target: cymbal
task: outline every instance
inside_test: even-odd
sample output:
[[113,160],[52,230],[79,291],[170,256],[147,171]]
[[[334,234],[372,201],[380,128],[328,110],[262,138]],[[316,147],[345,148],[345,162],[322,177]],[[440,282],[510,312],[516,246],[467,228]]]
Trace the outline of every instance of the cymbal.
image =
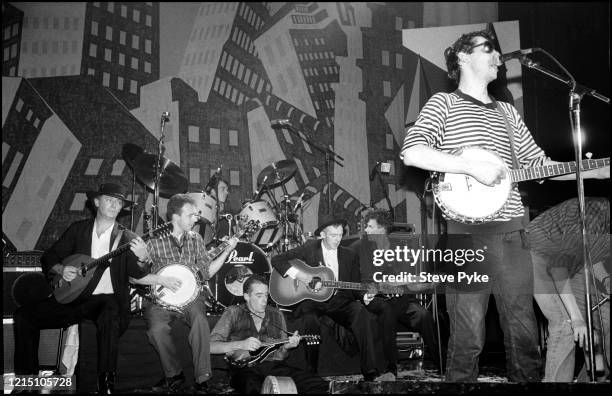
[[272,188],[281,186],[293,177],[297,171],[297,165],[294,159],[289,159],[287,160],[283,160],[277,161],[266,167],[260,172],[257,178],[257,183],[258,189],[262,184],[264,179],[267,175],[266,186]]
[[[122,154],[128,164],[132,167],[137,178],[150,189],[154,191],[155,173],[155,166],[157,159],[157,155],[146,153],[141,147],[128,143],[123,146]],[[187,192],[188,186],[188,181],[180,167],[170,160],[162,156],[162,167],[163,171],[159,183],[159,190],[160,196],[167,198],[175,194]]]

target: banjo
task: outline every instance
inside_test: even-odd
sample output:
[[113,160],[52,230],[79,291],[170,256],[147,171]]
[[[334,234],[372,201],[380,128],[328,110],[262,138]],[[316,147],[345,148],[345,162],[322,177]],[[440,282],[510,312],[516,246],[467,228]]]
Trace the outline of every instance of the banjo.
[[[444,214],[453,220],[466,224],[479,224],[494,220],[508,203],[511,191],[515,183],[523,181],[552,177],[576,172],[576,162],[574,161],[529,168],[509,169],[499,155],[487,149],[477,146],[467,146],[454,150],[451,154],[468,159],[486,161],[497,163],[506,168],[507,177],[501,180],[500,184],[489,186],[481,183],[471,176],[463,174],[435,172],[432,187],[435,201]],[[608,166],[610,162],[610,157],[602,159],[588,159],[580,161],[582,171],[590,170]]]
[[[151,288],[150,297],[155,303],[168,310],[181,313],[185,307],[197,299],[201,291],[208,288],[205,281],[201,275],[199,266],[180,263],[169,263],[156,272],[160,276],[174,277],[181,280],[181,285],[177,291],[173,291],[160,285]],[[239,237],[245,234],[251,234],[258,231],[260,227],[259,222],[251,220],[244,227],[240,229],[230,238]],[[209,260],[213,260],[222,253],[229,244],[229,239],[216,247],[208,251],[206,254]]]

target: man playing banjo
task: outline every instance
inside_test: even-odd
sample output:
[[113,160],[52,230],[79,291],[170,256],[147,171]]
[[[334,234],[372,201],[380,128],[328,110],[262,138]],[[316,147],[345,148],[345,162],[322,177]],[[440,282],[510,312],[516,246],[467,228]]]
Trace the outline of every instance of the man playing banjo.
[[[192,229],[199,216],[196,202],[188,194],[176,194],[169,199],[167,207],[167,219],[172,222],[173,230],[169,237],[152,239],[145,243],[140,237],[132,242],[132,250],[140,260],[152,263],[151,271],[156,274],[169,266],[176,267],[178,275],[188,279],[175,280],[168,287],[176,288],[186,284],[193,284],[195,280],[187,268],[195,268],[205,281],[211,278],[221,267],[229,254],[236,246],[237,238],[231,238],[222,254],[213,260],[208,257],[202,237]],[[162,304],[149,304],[145,311],[145,318],[149,340],[159,354],[165,377],[153,386],[153,391],[179,391],[184,383],[185,379],[175,345],[171,336],[170,323],[177,318],[184,320],[190,328],[189,339],[194,365],[195,393],[207,393],[207,382],[212,375],[210,353],[210,330],[206,315],[205,296],[199,296],[199,289],[193,300],[179,309]],[[170,273],[164,278],[177,277],[176,274]]]
[[[479,184],[493,187],[509,181],[508,169],[521,169],[553,164],[537,144],[514,106],[505,102],[497,102],[488,94],[487,85],[496,79],[500,63],[500,53],[496,51],[494,39],[487,30],[463,35],[444,52],[449,77],[458,84],[458,89],[451,93],[437,93],[430,98],[421,111],[414,125],[407,130],[401,154],[404,164],[427,170],[459,175],[463,186],[470,190]],[[532,271],[530,255],[524,243],[524,210],[517,186],[510,186],[510,196],[505,205],[485,224],[463,224],[464,215],[448,216],[449,243],[453,234],[471,234],[474,249],[483,248],[486,252],[483,268],[490,273],[491,283],[481,285],[477,293],[453,292],[447,288],[446,300],[451,326],[448,354],[446,380],[455,382],[464,381],[475,382],[478,375],[478,358],[485,341],[485,319],[490,293],[494,294],[506,345],[509,381],[539,381],[540,358],[537,347],[538,334],[533,308]],[[454,150],[478,144],[502,160],[495,162],[489,156],[485,159],[466,157],[464,148],[461,153]],[[609,178],[609,165],[599,170],[583,172],[584,177]],[[473,200],[463,199],[465,205],[479,206],[480,195]],[[567,174],[556,179],[575,179],[574,174]],[[461,271],[469,271],[467,264]]]

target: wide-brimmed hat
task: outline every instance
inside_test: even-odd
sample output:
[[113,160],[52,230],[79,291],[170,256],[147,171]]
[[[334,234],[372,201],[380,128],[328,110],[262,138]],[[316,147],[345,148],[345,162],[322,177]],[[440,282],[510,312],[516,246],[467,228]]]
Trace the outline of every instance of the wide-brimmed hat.
[[328,226],[334,224],[342,224],[343,230],[343,236],[346,232],[345,226],[346,227],[347,226],[347,222],[345,219],[331,215],[326,215],[321,219],[319,227],[315,230],[315,236],[319,236],[321,231]]
[[123,200],[123,208],[127,208],[135,204],[133,201],[127,199],[125,191],[123,187],[117,184],[113,183],[105,183],[100,185],[98,191],[90,191],[86,192],[87,197],[91,200],[101,195],[105,195],[118,198]]

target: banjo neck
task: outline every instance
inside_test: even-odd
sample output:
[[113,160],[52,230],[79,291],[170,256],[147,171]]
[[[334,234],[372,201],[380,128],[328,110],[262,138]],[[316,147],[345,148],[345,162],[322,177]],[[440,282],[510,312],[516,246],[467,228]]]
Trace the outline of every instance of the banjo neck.
[[[509,171],[511,182],[517,182],[552,177],[566,174],[575,173],[577,170],[576,161],[566,162],[522,169],[512,170]],[[586,171],[603,167],[609,165],[611,159],[610,158],[596,159],[587,159],[580,161],[582,171]]]

